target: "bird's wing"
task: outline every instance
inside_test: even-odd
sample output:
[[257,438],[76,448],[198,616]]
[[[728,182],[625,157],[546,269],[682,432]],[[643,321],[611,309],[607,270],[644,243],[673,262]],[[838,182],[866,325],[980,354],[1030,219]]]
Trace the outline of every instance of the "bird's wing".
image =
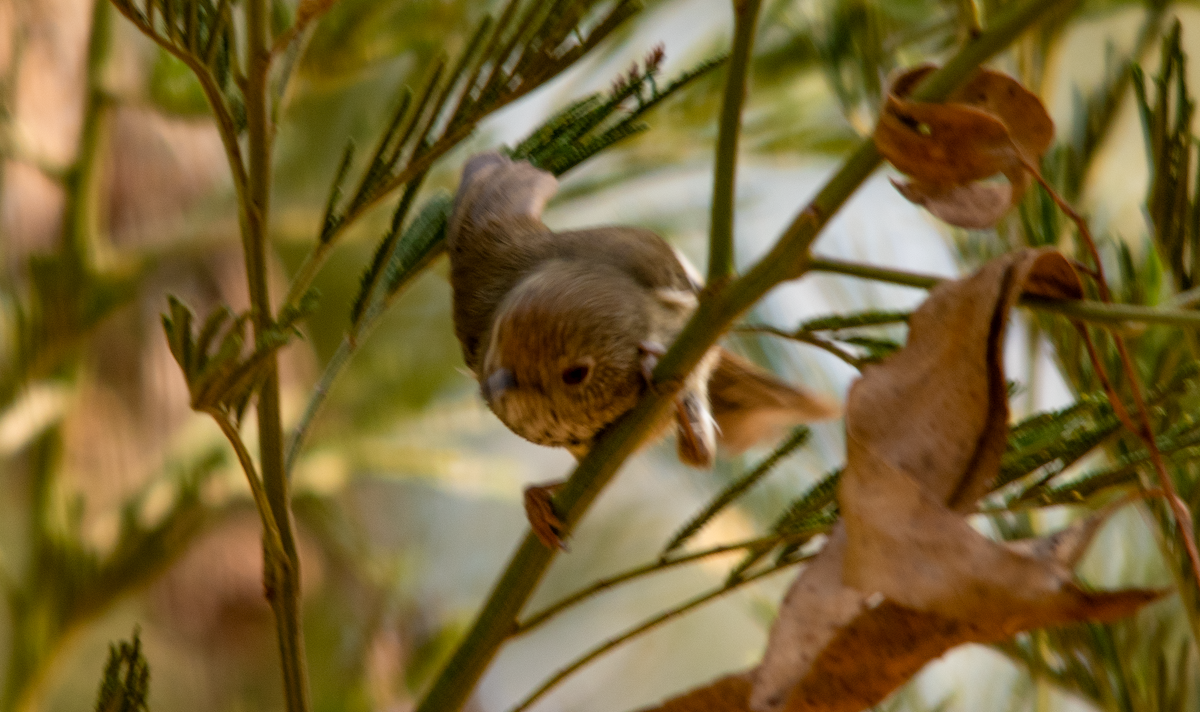
[[557,192],[557,179],[525,162],[515,162],[494,151],[473,156],[466,164],[447,230],[447,247],[451,264],[451,282],[454,292],[454,317],[456,333],[462,346],[465,361],[472,370],[476,370],[481,344],[490,327],[495,308],[503,298],[534,265],[544,258],[554,237],[540,220],[546,202]]
[[717,420],[720,442],[732,452],[739,452],[757,443],[779,435],[780,431],[798,424],[834,418],[840,414],[840,408],[832,398],[809,390],[801,386],[786,383],[760,367],[720,347],[720,357],[709,379],[708,388],[713,417]]
[[698,293],[700,285],[694,282],[690,270],[681,263],[678,253],[655,232],[645,229],[622,226],[592,228],[556,234],[553,250],[557,257],[611,266],[631,276],[635,281],[651,290],[666,290],[681,295]]

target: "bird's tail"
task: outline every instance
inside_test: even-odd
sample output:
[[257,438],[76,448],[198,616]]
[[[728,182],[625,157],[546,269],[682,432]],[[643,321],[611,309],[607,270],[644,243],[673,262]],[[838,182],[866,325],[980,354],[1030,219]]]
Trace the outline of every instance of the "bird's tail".
[[721,348],[720,357],[709,379],[708,392],[713,417],[717,423],[720,443],[731,452],[739,452],[761,441],[776,437],[789,427],[799,424],[835,418],[842,412],[838,403],[832,398],[783,381],[752,363]]
[[455,202],[450,229],[452,235],[470,224],[478,226],[494,221],[513,220],[524,220],[539,224],[545,204],[557,191],[558,182],[552,174],[534,167],[526,161],[515,162],[495,151],[473,155],[465,165]]

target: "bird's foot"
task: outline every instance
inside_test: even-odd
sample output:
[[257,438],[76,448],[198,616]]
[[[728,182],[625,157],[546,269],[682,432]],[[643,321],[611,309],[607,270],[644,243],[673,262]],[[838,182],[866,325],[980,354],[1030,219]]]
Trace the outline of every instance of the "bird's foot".
[[680,459],[686,464],[700,468],[706,468],[712,465],[715,455],[715,423],[706,403],[702,403],[699,395],[693,392],[685,391],[675,399],[677,431],[678,435],[677,450]]
[[530,485],[524,491],[524,505],[527,518],[533,532],[544,545],[551,549],[568,550],[563,538],[565,525],[555,510],[552,501],[553,496],[565,482],[556,482],[546,485]]

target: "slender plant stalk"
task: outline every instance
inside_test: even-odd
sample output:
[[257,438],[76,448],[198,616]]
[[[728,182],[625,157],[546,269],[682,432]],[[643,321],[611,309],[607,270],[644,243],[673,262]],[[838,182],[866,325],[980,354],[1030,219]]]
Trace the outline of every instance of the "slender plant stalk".
[[[424,173],[413,179],[407,186],[402,196],[392,219],[391,230],[378,249],[385,259],[389,259],[403,235],[403,222],[424,180]],[[387,270],[379,269],[371,273],[368,282],[362,286],[362,308],[349,327],[348,336],[352,344],[356,343],[365,322],[369,319],[376,291]]]
[[523,701],[511,710],[511,712],[523,712],[566,678],[589,663],[613,649],[634,638],[684,614],[697,607],[756,581],[796,564],[800,560],[794,560],[774,565],[762,571],[726,584],[720,587],[696,596],[673,608],[659,614],[597,646],[558,671]]
[[717,494],[702,510],[687,521],[668,542],[660,555],[660,561],[667,561],[673,552],[681,547],[702,530],[719,514],[773,471],[777,465],[807,443],[811,435],[809,428],[801,426],[794,429],[790,435],[777,444],[774,450],[747,472],[739,476]]
[[422,274],[443,253],[444,243],[428,255],[421,266],[413,270],[402,285],[395,286],[383,298],[377,308],[365,308],[362,320],[355,333],[347,333],[334,354],[326,365],[301,417],[288,441],[285,453],[285,472],[289,478],[316,416],[324,403],[335,381],[359,347],[367,338],[391,305],[406,291],[406,287]]
[[[325,401],[334,381],[357,349],[366,333],[360,333],[358,340],[352,341],[349,335],[344,336],[337,349],[325,367],[309,399],[304,412],[289,439],[285,453],[285,472],[290,476],[314,420]],[[374,325],[369,322],[364,329]]]
[[252,458],[236,427],[224,413],[210,412],[211,417],[215,420],[233,449],[248,481],[254,502],[264,526],[264,548],[270,552],[268,556],[274,560],[287,562],[277,524],[264,488],[258,474]]
[[[1171,308],[1161,308],[1085,300],[1059,300],[1034,296],[1022,296],[1019,302],[1021,306],[1061,315],[1073,320],[1112,326],[1128,322],[1155,323],[1193,329],[1200,328],[1200,312]],[[833,273],[930,290],[945,278],[895,269],[823,257],[812,257],[808,267],[813,271]]]
[[735,260],[733,223],[736,187],[736,173],[742,110],[747,92],[747,81],[760,8],[762,0],[736,0],[732,3],[735,23],[733,46],[728,66],[714,164],[714,184],[711,211],[709,259],[707,283],[711,289],[718,289],[733,277],[735,270]]
[[735,551],[762,548],[766,550],[812,537],[817,531],[804,530],[792,532],[784,535],[776,534],[719,546],[642,565],[600,580],[561,599],[530,615],[518,624],[513,635],[522,635],[543,624],[556,615],[580,603],[621,584],[692,562]]
[[748,333],[757,333],[766,334],[807,344],[825,351],[836,357],[856,369],[861,369],[863,364],[861,359],[846,351],[830,341],[803,330],[791,331],[763,325],[750,325],[736,328],[737,332]]
[[809,262],[809,269],[818,272],[825,272],[923,289],[930,289],[946,279],[941,277],[874,265],[818,256],[813,256]]
[[[293,528],[288,481],[284,470],[282,429],[277,355],[272,353],[265,366],[266,376],[257,401],[260,452],[263,486],[278,529],[285,559],[279,562],[269,548],[264,550],[264,587],[275,616],[282,666],[286,704],[289,712],[308,712],[310,706],[307,673],[300,610],[300,565]],[[275,325],[267,285],[266,254],[268,234],[271,175],[272,133],[268,80],[271,56],[268,32],[268,0],[244,0],[246,33],[247,79],[244,89],[246,111],[249,166],[247,195],[242,204],[243,243],[253,322],[256,340]]]
[[[553,501],[568,534],[624,461],[633,452],[669,408],[672,399],[689,372],[734,320],[778,283],[803,275],[809,261],[808,250],[822,227],[878,166],[881,159],[870,140],[865,140],[786,230],[771,251],[744,275],[718,291],[705,294],[695,314],[653,371],[654,388],[628,413],[612,425],[580,463]],[[528,532],[495,585],[476,620],[438,676],[416,712],[455,712],[460,709],[506,638],[513,632],[518,616],[557,552],[544,547],[533,534]],[[991,27],[923,81],[913,94],[916,99],[927,101],[941,100],[966,80],[981,63],[1007,46],[1043,13],[1069,0],[1026,0],[996,18]]]
[[978,4],[973,0],[959,0],[960,10],[960,21],[967,35],[973,37],[982,32],[982,26]]

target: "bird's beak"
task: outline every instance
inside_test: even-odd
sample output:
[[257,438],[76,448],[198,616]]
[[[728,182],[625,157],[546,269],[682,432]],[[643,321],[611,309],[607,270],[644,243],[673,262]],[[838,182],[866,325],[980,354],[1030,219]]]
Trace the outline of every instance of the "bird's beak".
[[482,393],[485,399],[490,402],[502,396],[505,391],[517,387],[515,376],[511,370],[504,368],[499,368],[494,371],[482,382],[481,387]]

